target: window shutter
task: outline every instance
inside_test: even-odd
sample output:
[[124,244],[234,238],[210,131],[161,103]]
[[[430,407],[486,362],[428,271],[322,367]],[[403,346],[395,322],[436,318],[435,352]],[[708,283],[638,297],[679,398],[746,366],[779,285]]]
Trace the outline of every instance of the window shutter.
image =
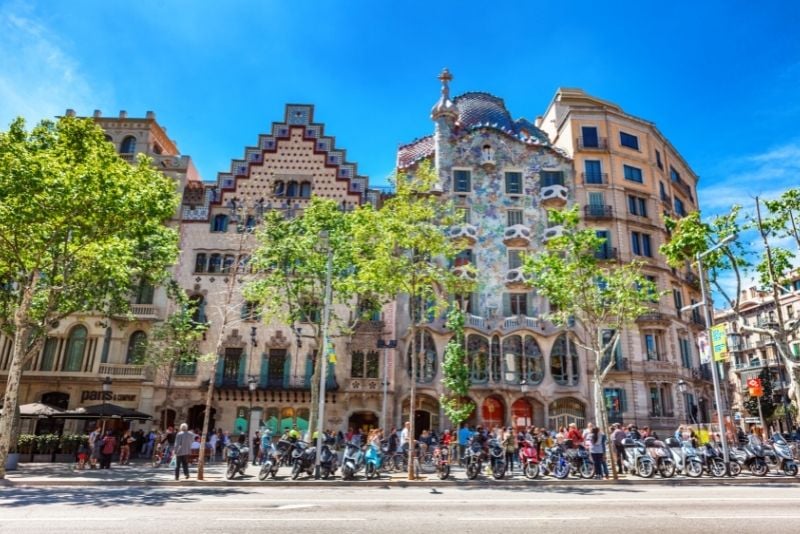
[[248,303],[247,301],[243,301],[240,308],[240,317],[243,321],[244,320],[248,319],[249,315],[249,308]]
[[502,295],[502,309],[503,317],[507,317],[511,316],[510,294],[505,291]]
[[306,360],[305,379],[305,383],[306,387],[311,387],[311,381],[313,373],[313,359],[307,356]]
[[261,388],[266,388],[268,384],[268,377],[269,359],[267,353],[262,353],[260,370],[259,379],[259,384]]
[[626,412],[627,410],[627,406],[626,391],[623,387],[619,389],[620,397],[620,411],[622,412]]
[[289,387],[290,383],[291,371],[291,360],[289,356],[288,351],[284,358],[283,384],[285,388]]
[[469,313],[475,315],[482,316],[482,312],[479,307],[480,301],[480,292],[477,291],[472,293]]
[[239,387],[243,387],[247,386],[247,379],[246,375],[247,367],[247,354],[243,351],[240,356],[238,369],[238,373],[237,382]]
[[217,366],[215,374],[215,386],[219,387],[222,383],[224,370],[224,356],[218,356]]
[[535,301],[536,293],[535,291],[530,291],[526,293],[526,300],[527,316],[532,317],[538,317],[538,310],[534,310],[534,305]]

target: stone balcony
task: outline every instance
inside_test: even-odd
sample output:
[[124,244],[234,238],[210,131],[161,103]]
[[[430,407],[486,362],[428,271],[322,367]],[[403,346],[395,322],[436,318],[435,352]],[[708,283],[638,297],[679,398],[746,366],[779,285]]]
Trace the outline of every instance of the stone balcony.
[[467,223],[463,223],[452,226],[448,231],[448,235],[451,239],[469,244],[474,244],[477,240],[477,229],[474,225]]
[[552,239],[563,236],[563,231],[564,229],[562,225],[557,225],[547,228],[544,233],[543,240],[546,242]]
[[118,364],[100,363],[98,373],[103,376],[108,376],[114,379],[147,379],[145,366],[141,365],[127,364]]
[[518,288],[527,287],[531,277],[524,272],[522,267],[517,267],[519,268],[509,269],[505,277],[505,285],[510,288]]
[[567,204],[568,196],[568,190],[564,185],[556,184],[555,185],[543,186],[540,192],[539,198],[541,206],[554,207],[561,207]]
[[503,236],[503,242],[506,246],[515,247],[526,247],[530,245],[531,241],[531,231],[526,225],[519,224],[506,227]]

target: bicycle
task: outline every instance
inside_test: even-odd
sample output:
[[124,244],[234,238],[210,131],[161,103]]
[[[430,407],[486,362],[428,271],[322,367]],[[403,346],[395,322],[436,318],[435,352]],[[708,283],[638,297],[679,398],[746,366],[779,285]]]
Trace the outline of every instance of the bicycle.
[[153,455],[152,460],[152,466],[155,468],[161,467],[163,465],[169,465],[172,458],[172,448],[167,446],[164,450],[161,445],[159,445]]

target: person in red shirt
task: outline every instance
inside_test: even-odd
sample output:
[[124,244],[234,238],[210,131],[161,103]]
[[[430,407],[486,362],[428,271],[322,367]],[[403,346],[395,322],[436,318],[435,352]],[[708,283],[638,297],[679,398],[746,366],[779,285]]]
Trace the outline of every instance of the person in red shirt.
[[566,435],[566,439],[571,440],[573,448],[576,448],[583,443],[583,438],[582,434],[578,429],[576,423],[569,423],[568,431]]

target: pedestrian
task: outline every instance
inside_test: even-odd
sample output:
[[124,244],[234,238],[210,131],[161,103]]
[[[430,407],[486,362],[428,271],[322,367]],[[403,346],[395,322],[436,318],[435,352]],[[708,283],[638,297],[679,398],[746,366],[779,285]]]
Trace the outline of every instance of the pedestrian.
[[472,436],[472,432],[469,427],[466,423],[462,423],[462,425],[458,432],[458,459],[459,465],[463,465],[463,461],[466,455],[466,449]]
[[570,448],[576,448],[583,442],[583,438],[582,434],[578,429],[576,423],[569,423],[568,430],[565,439],[571,441]]
[[89,456],[90,450],[86,442],[81,441],[79,445],[77,453],[78,461],[78,469],[82,470],[86,468],[87,462]]
[[407,448],[409,444],[410,422],[406,421],[403,429],[400,434],[400,438],[398,444],[399,450],[403,451],[406,446]]
[[145,459],[149,459],[152,457],[156,440],[156,429],[151,429],[149,433],[145,436],[144,443],[142,449],[142,455]]
[[120,443],[120,450],[119,465],[125,465],[129,463],[131,446],[135,441],[131,433],[128,429],[123,435],[122,439]]
[[90,451],[90,468],[94,469],[98,468],[99,460],[100,462],[102,443],[102,431],[100,426],[98,425],[94,431],[89,434],[88,442]]
[[591,449],[590,449],[595,468],[595,479],[609,478],[609,473],[605,458],[606,435],[600,431],[600,427],[593,427],[591,431],[589,440],[591,444]]
[[503,434],[502,441],[501,442],[505,452],[506,463],[511,473],[513,473],[514,465],[514,459],[516,455],[516,442],[512,426],[508,427]]
[[261,439],[259,431],[256,431],[252,440],[252,463],[254,466],[259,464],[259,453],[260,449]]
[[117,440],[113,435],[113,431],[108,430],[103,438],[100,452],[101,462],[100,469],[110,469],[112,457],[117,447]]
[[192,445],[195,440],[195,436],[192,432],[188,431],[188,425],[184,423],[180,425],[180,430],[175,437],[174,446],[174,452],[176,460],[175,469],[175,480],[179,480],[179,473],[182,466],[184,474],[185,479],[189,479],[189,475],[188,460],[192,450]]
[[611,435],[611,439],[614,449],[616,458],[617,472],[622,473],[624,472],[623,465],[623,458],[625,453],[625,449],[623,445],[623,441],[626,436],[621,424],[619,423],[614,423]]

